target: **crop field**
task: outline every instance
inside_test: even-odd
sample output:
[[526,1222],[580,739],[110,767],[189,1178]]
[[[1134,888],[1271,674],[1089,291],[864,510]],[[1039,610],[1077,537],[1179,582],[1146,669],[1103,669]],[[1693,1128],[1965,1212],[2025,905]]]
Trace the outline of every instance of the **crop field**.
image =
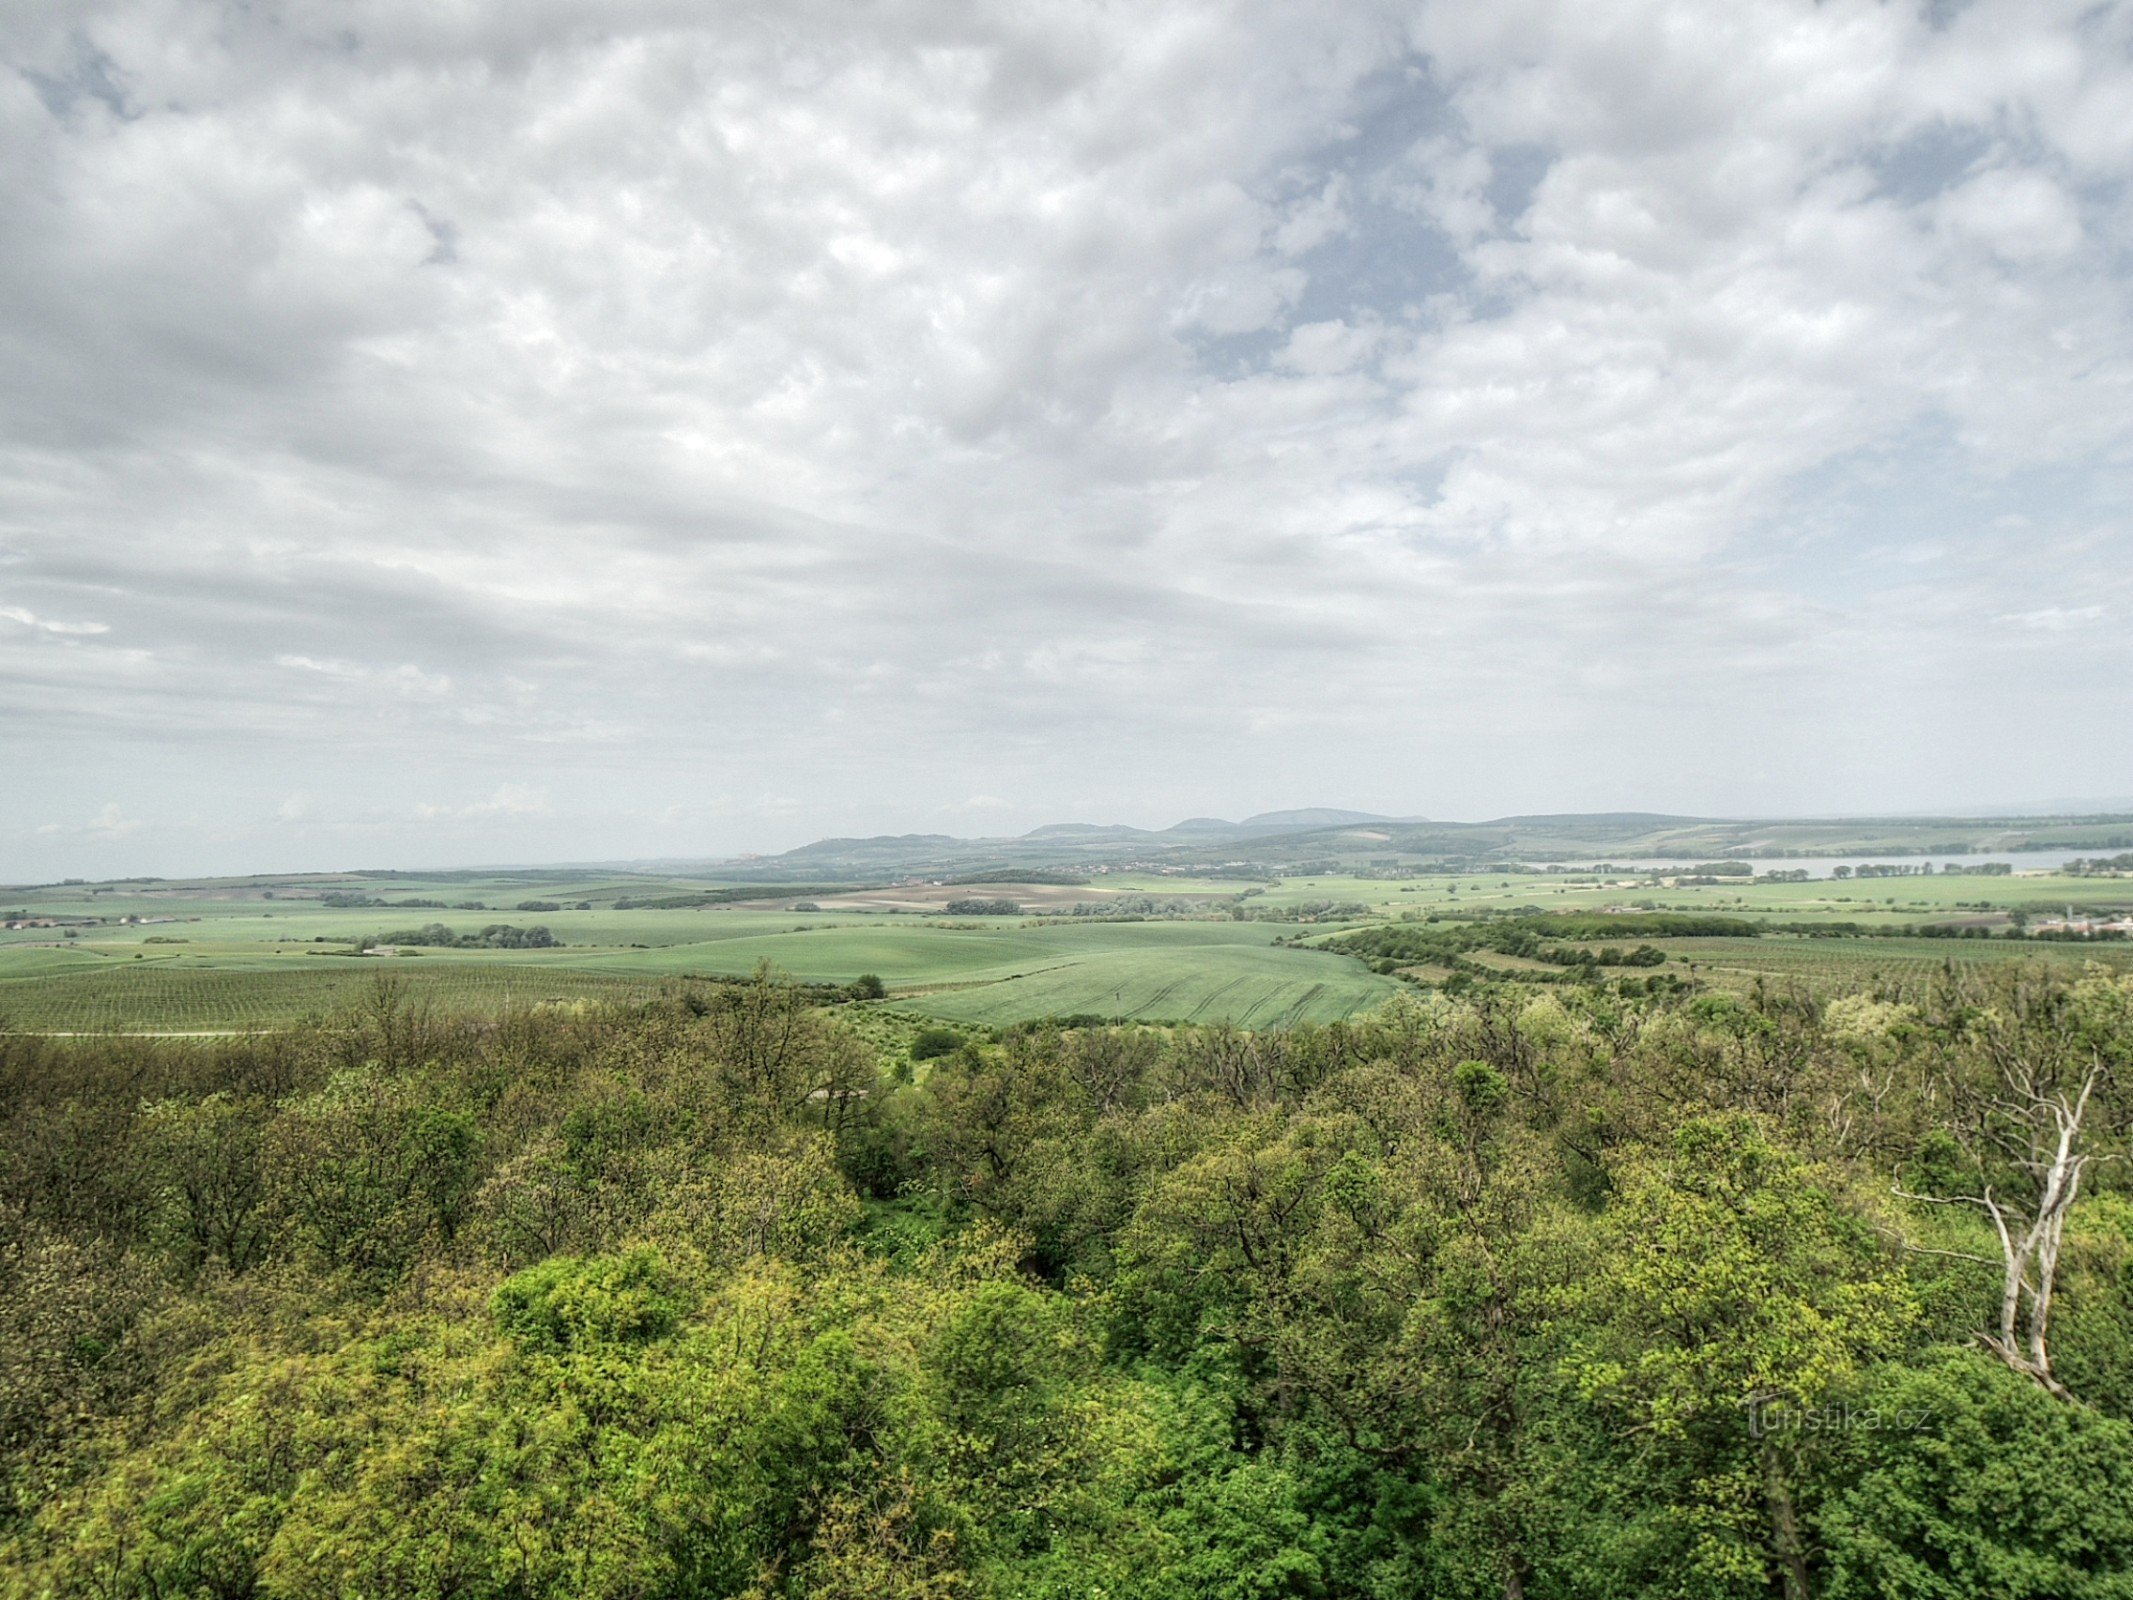
[[[1968,919],[2003,927],[2007,916],[2133,904],[2133,882],[2040,873],[2009,877],[1939,875],[1859,881],[1664,883],[1613,874],[1499,870],[1398,878],[1326,874],[1259,881],[1116,873],[1088,883],[748,886],[582,873],[333,876],[0,890],[0,909],[30,925],[0,932],[0,1027],[42,1032],[188,1032],[259,1028],[344,1010],[385,970],[442,1013],[490,1013],[514,1005],[647,994],[668,981],[743,977],[764,963],[803,982],[844,984],[870,973],[882,978],[894,1007],[982,1027],[1059,1014],[1267,1025],[1355,1016],[1400,991],[1402,980],[1307,945],[1376,920],[1629,909],[1714,913],[1790,923],[1858,922],[1873,927]],[[1726,989],[1771,979],[1818,989],[1877,974],[1891,981],[1923,979],[1942,965],[2025,959],[2133,965],[2133,945],[1968,939],[1770,937],[1755,940],[1665,940],[1669,971]],[[545,948],[409,947],[406,938],[435,923],[472,940],[494,924],[547,929]],[[1549,982],[1561,974],[1547,963],[1481,951],[1464,963],[1469,973]],[[1017,915],[949,914],[958,900],[1010,900]],[[1452,976],[1426,964],[1408,975],[1427,985]],[[393,942],[401,955],[361,957],[358,951]]]
[[1651,941],[1669,955],[1669,966],[1721,987],[1744,988],[1756,979],[1798,984],[1810,990],[1853,986],[1872,977],[1903,983],[1927,980],[1949,964],[1966,968],[2026,959],[2073,967],[2092,960],[2122,971],[2133,967],[2133,946],[2122,944],[2053,943],[1976,940],[1877,938],[1867,939],[1773,937],[1758,939],[1672,939]]
[[1044,959],[1047,946],[1041,937],[1022,932],[1014,925],[957,927],[914,922],[788,926],[777,932],[753,931],[741,936],[634,951],[602,952],[581,958],[575,963],[598,971],[744,977],[762,962],[805,982],[848,982],[868,972],[881,977],[892,989],[965,981],[1008,974]]
[[761,959],[802,982],[844,982],[871,970],[884,978],[902,1008],[990,1026],[1069,1012],[1166,1020],[1230,1020],[1253,1025],[1345,1018],[1380,1003],[1400,986],[1340,957],[1257,942],[1210,942],[1197,924],[1117,928],[1134,936],[1111,943],[1092,928],[1058,930],[1073,937],[1044,938],[920,927],[888,930],[832,928],[625,952],[508,952],[472,959],[275,961],[223,964],[207,959],[22,961],[25,951],[0,964],[0,1027],[39,1032],[184,1032],[260,1028],[336,1013],[359,1003],[386,972],[404,984],[409,998],[450,1014],[492,1013],[516,1005],[640,996],[685,976],[745,976]]
[[[202,962],[113,965],[100,969],[0,976],[0,1028],[47,1033],[226,1032],[269,1028],[346,1012],[361,1003],[381,973],[381,963],[319,964],[293,971],[271,967],[219,967]],[[492,1015],[517,1006],[631,998],[656,991],[657,983],[579,970],[530,968],[520,965],[440,962],[419,970],[396,965],[408,999],[448,1015]]]
[[[744,977],[763,963],[802,982],[845,983],[870,972],[882,978],[897,1006],[987,1026],[1070,1012],[1171,1020],[1228,1020],[1253,1024],[1346,1017],[1380,1003],[1400,985],[1339,957],[1276,945],[1282,923],[989,917],[939,920],[895,913],[837,917],[750,908],[541,914],[539,921],[567,943],[549,949],[425,950],[390,958],[345,954],[390,927],[377,910],[319,908],[79,930],[89,937],[0,944],[0,1027],[39,1032],[191,1032],[261,1028],[334,1013],[359,1002],[381,973],[405,983],[409,997],[451,1014],[487,1013],[515,1005],[648,994],[674,979]],[[480,916],[431,912],[454,930],[480,926]]]
[[2133,882],[2122,878],[2079,878],[2043,873],[1996,877],[1952,874],[1839,882],[1824,878],[1802,883],[1727,882],[1655,885],[1632,878],[1586,873],[1478,873],[1394,880],[1335,876],[1287,879],[1252,897],[1254,905],[1293,906],[1319,900],[1360,903],[1381,914],[1454,910],[1594,910],[1619,905],[1654,910],[1734,914],[1802,921],[1855,921],[1870,925],[1956,918],[1973,911],[2021,909],[2035,915],[2133,906]]
[[1342,1020],[1377,1007],[1402,987],[1394,980],[1371,973],[1356,962],[1321,952],[1239,944],[1166,948],[1150,943],[1131,949],[1057,951],[1055,963],[967,989],[942,991],[901,1002],[903,1007],[950,1020],[995,1026],[1042,1016],[1092,1015],[1133,1020],[1192,1022],[1226,1020],[1250,1027]]

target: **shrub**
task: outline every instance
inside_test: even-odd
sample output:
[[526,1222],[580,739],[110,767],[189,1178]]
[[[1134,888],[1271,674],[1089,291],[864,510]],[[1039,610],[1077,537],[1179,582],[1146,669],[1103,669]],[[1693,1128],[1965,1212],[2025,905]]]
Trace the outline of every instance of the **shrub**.
[[921,1029],[913,1039],[909,1052],[912,1061],[933,1060],[953,1053],[962,1045],[961,1037],[954,1030],[940,1026],[929,1026]]
[[662,1257],[647,1248],[616,1256],[552,1259],[511,1276],[496,1290],[491,1307],[500,1330],[524,1348],[554,1353],[606,1344],[644,1344],[671,1333],[681,1320],[682,1300]]

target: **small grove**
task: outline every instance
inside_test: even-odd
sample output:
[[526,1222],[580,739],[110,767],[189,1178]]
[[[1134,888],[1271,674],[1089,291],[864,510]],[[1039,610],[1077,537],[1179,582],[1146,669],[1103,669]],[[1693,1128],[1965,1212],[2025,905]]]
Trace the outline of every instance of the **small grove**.
[[1119,1597],[2116,1596],[2133,1593],[2133,1197],[2126,1172],[2133,981],[1948,969],[1928,982],[1823,1000],[1519,987],[1401,999],[1365,1022],[1276,1032],[1055,1026],[915,1039],[773,978],[472,1023],[427,1017],[383,981],[359,1015],[244,1041],[0,1039],[0,1594],[129,1597]]
[[[1738,918],[1667,913],[1567,914],[1410,918],[1340,934],[1323,941],[1317,947],[1360,960],[1376,972],[1388,975],[1416,965],[1443,967],[1463,980],[1495,976],[1467,959],[1479,951],[1512,956],[1570,969],[1573,976],[1590,977],[1597,967],[1659,967],[1667,960],[1663,950],[1643,942],[1626,949],[1609,943],[1592,950],[1581,943],[1613,937],[1756,939],[1763,930],[1756,922]],[[1670,978],[1657,987],[1674,987]]]

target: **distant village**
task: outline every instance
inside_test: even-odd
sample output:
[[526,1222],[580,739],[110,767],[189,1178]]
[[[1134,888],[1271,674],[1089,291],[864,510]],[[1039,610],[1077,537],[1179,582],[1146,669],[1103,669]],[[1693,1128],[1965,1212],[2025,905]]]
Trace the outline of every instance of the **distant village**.
[[47,929],[76,929],[106,926],[145,926],[200,920],[196,918],[174,917],[152,917],[128,914],[113,918],[17,914],[9,916],[1,925],[8,931]]
[[2040,920],[2032,924],[2034,933],[2064,937],[2091,937],[2096,938],[2133,937],[2133,914],[2078,916],[2070,908],[2064,917]]

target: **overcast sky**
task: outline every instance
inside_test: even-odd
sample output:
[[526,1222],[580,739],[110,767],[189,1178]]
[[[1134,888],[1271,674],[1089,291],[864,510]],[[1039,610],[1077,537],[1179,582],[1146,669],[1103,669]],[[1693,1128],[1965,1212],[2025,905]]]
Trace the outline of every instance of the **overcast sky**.
[[713,855],[881,830],[978,833],[1323,804],[1446,817],[1615,807],[1737,814],[1948,807],[2133,790],[2133,8],[2116,4],[1591,0],[1378,4],[545,0],[0,1],[0,878]]

